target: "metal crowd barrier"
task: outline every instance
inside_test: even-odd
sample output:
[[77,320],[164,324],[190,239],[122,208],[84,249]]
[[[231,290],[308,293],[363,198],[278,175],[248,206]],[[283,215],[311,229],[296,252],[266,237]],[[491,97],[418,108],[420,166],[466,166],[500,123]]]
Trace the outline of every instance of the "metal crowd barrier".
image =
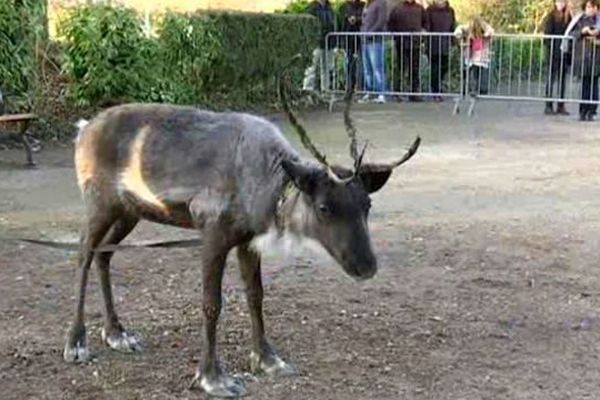
[[599,104],[597,69],[595,56],[600,66],[600,42],[585,40],[578,43],[573,37],[549,35],[494,34],[486,44],[490,51],[483,60],[479,58],[473,63],[471,45],[449,33],[351,33],[335,32],[327,36],[326,60],[330,60],[328,80],[323,87],[326,95],[330,96],[330,105],[344,97],[349,84],[353,85],[360,101],[396,101],[406,96],[410,100],[451,98],[455,101],[454,113],[459,112],[461,102],[469,100],[469,115],[473,112],[477,100],[498,100],[551,102],[585,104]]
[[328,35],[327,39],[326,60],[333,60],[330,66],[330,81],[324,85],[333,102],[341,98],[346,93],[349,83],[354,85],[359,101],[380,101],[382,96],[387,101],[396,101],[400,98],[407,97],[415,102],[425,97],[440,99],[444,98],[461,99],[464,76],[461,50],[453,34],[417,33],[348,33],[336,32]]

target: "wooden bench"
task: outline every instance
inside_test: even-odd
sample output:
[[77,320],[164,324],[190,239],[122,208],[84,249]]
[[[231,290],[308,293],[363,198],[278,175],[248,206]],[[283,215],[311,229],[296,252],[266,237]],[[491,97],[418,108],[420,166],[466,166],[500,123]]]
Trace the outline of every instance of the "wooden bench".
[[10,114],[6,115],[0,115],[0,125],[13,124],[20,125],[18,132],[21,139],[25,147],[26,152],[27,156],[27,161],[26,165],[30,167],[34,167],[36,165],[33,159],[33,152],[32,145],[29,140],[26,133],[28,128],[31,121],[38,117],[34,114]]

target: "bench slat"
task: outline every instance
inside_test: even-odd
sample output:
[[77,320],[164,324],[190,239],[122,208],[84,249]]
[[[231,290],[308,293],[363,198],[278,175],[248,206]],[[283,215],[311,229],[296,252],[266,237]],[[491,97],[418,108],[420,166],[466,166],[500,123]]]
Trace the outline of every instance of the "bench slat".
[[19,122],[27,121],[30,120],[35,119],[38,117],[34,114],[10,114],[8,115],[0,115],[0,123]]

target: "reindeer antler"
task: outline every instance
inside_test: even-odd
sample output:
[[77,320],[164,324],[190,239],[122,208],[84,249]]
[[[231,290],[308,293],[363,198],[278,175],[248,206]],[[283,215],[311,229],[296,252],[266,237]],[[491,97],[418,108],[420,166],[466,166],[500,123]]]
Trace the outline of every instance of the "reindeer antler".
[[326,157],[316,148],[305,129],[299,122],[296,116],[290,108],[286,97],[284,79],[288,69],[295,61],[301,57],[301,54],[296,54],[291,60],[283,69],[279,77],[279,86],[278,84],[279,96],[284,110],[290,122],[300,137],[302,143],[318,161],[325,166],[329,167]]
[[391,171],[396,168],[403,164],[412,158],[416,153],[421,143],[421,139],[418,135],[417,137],[408,150],[401,159],[390,163],[386,163],[374,164],[370,163],[362,166],[363,170],[367,171],[378,172]]
[[[354,162],[354,175],[358,174],[361,166],[363,158],[367,148],[368,142],[364,146],[360,154],[358,153],[357,130],[351,117],[350,113],[353,100],[354,89],[353,85],[349,85],[348,88],[345,99],[344,122],[350,141],[350,155]],[[353,59],[349,68],[350,71],[353,71],[356,63],[356,59]]]
[[[368,142],[366,142],[361,153],[358,153],[357,144],[357,130],[350,115],[354,91],[354,87],[349,84],[345,99],[346,103],[344,113],[344,122],[350,141],[350,155],[354,161],[354,175],[356,175],[360,172],[364,155],[368,144]],[[371,171],[391,171],[409,160],[416,153],[421,141],[420,137],[418,136],[405,155],[399,160],[391,163],[383,164],[368,164],[367,169]],[[354,65],[357,59],[353,59],[350,67],[350,71],[354,70]]]

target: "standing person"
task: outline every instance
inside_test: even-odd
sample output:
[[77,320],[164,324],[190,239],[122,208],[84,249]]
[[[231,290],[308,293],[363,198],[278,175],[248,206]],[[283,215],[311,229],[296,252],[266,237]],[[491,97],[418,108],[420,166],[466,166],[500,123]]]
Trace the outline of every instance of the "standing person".
[[[417,34],[411,37],[401,36],[395,38],[396,52],[397,55],[400,79],[404,79],[404,72],[408,73],[409,78],[413,95],[409,96],[409,101],[422,101],[422,99],[414,94],[420,92],[420,68],[421,46],[423,42],[423,38]],[[388,26],[390,32],[411,33],[421,33],[428,30],[427,14],[425,8],[414,0],[404,0],[392,9],[389,19]]]
[[[363,70],[365,90],[378,93],[375,102],[380,103],[385,103],[386,99],[383,93],[387,90],[384,62],[384,37],[376,34],[379,32],[385,32],[387,25],[387,0],[368,0],[363,11],[361,31],[368,34],[362,36],[363,39],[362,44]],[[365,102],[370,100],[370,96],[368,92],[359,102]]]
[[[576,38],[573,63],[574,72],[582,81],[582,88],[581,99],[589,101],[599,101],[600,57],[600,29],[598,28],[599,18],[598,10],[599,6],[598,0],[586,0],[583,4],[584,14],[572,31],[571,35]],[[592,121],[597,111],[598,103],[580,103],[580,121]]]
[[[442,93],[442,86],[449,69],[449,57],[451,46],[451,38],[447,36],[432,36],[429,41],[429,49],[428,54],[430,58],[431,74],[431,90],[433,94]],[[429,31],[433,33],[453,33],[456,28],[456,23],[455,12],[447,0],[435,0],[433,4],[427,8],[427,18],[429,25]],[[438,95],[434,96],[434,101],[442,101],[442,97]]]
[[[545,61],[547,69],[546,92],[546,98],[553,98],[553,89],[556,83],[557,89],[557,95],[563,100],[565,96],[566,82],[571,55],[569,51],[562,51],[560,47],[563,39],[554,38],[544,40],[546,54]],[[556,0],[553,9],[549,12],[545,18],[544,27],[544,35],[564,36],[571,20],[566,0]],[[564,102],[558,102],[556,112],[553,110],[553,101],[546,101],[545,112],[546,115],[560,114],[561,115],[569,115],[565,108]]]
[[318,68],[320,74],[320,83],[321,91],[329,89],[329,84],[334,66],[334,55],[332,51],[326,51],[331,50],[326,42],[327,34],[336,30],[336,20],[335,15],[329,0],[315,0],[310,3],[307,9],[307,13],[313,15],[319,19],[321,27],[319,47],[313,50],[313,58],[312,63],[306,70],[303,85],[304,91],[315,91],[315,85],[316,76]]
[[485,74],[489,68],[491,60],[491,38],[494,33],[494,29],[479,15],[475,15],[467,25],[459,25],[453,34],[461,41],[461,46],[466,47],[464,62],[467,68],[469,79],[467,83],[469,88],[469,93],[472,97],[478,94],[487,94],[488,90]]
[[361,52],[360,47],[360,41],[356,33],[360,32],[362,21],[362,15],[365,4],[362,0],[347,0],[340,8],[340,13],[342,21],[342,31],[350,33],[348,36],[344,36],[342,41],[345,52],[346,62],[346,82],[348,86],[353,88],[356,84],[358,72],[357,63],[355,59],[360,57]]

